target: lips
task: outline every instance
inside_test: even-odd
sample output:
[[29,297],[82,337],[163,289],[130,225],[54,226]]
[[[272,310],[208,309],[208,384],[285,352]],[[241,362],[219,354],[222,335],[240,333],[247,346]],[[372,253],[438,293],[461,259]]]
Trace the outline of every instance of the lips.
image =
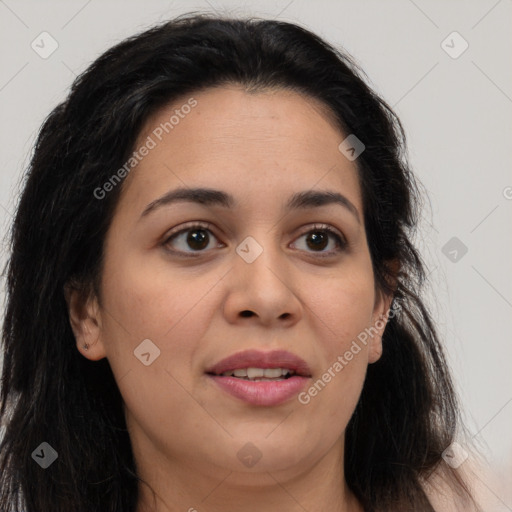
[[247,350],[242,352],[236,353],[220,361],[205,371],[206,373],[219,376],[226,371],[233,371],[237,369],[256,368],[280,368],[292,370],[295,375],[306,377],[311,377],[311,371],[308,365],[304,360],[288,351],[281,350],[265,352],[254,350]]
[[[304,360],[289,352],[280,350],[268,352],[263,352],[255,350],[249,350],[234,354],[218,362],[206,371],[207,376],[213,381],[217,388],[225,392],[240,401],[257,406],[276,406],[286,402],[298,394],[305,387],[311,376],[311,371],[308,365]],[[276,380],[248,380],[244,377],[239,378],[229,373],[236,370],[249,369],[271,369],[279,368],[283,370],[288,370],[286,377]]]

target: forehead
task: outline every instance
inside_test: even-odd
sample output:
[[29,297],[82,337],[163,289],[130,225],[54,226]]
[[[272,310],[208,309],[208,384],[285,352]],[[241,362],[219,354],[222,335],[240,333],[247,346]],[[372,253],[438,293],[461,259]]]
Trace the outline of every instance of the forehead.
[[128,176],[121,199],[141,212],[147,204],[176,187],[196,187],[221,188],[228,191],[247,207],[266,207],[270,204],[282,204],[292,193],[312,189],[334,189],[346,196],[361,211],[361,197],[356,165],[345,157],[337,148],[345,136],[336,125],[324,106],[317,101],[294,92],[280,89],[254,93],[248,93],[239,87],[231,86],[205,90],[180,98],[162,108],[147,120],[133,149],[149,148]]

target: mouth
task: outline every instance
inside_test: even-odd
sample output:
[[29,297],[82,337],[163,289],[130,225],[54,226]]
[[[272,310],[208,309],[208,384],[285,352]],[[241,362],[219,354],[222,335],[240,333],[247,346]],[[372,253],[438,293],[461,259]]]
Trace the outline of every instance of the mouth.
[[253,405],[266,406],[274,406],[279,405],[289,400],[303,389],[311,376],[311,372],[306,362],[292,353],[285,351],[262,352],[254,350],[250,350],[235,354],[219,362],[205,372],[208,377],[216,384],[219,389],[242,401]]
[[260,368],[251,367],[247,368],[242,368],[224,371],[222,374],[216,376],[233,377],[255,382],[266,381],[279,381],[284,380],[296,375],[295,371],[287,368]]

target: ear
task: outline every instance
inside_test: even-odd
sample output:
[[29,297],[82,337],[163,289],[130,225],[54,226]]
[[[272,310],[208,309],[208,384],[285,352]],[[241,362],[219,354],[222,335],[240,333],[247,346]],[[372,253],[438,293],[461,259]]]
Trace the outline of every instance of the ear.
[[385,295],[381,292],[379,292],[375,307],[372,316],[372,323],[369,329],[371,335],[369,339],[368,363],[373,363],[380,359],[382,352],[382,337],[386,326],[393,297],[392,295]]
[[71,328],[74,334],[78,351],[85,357],[90,360],[99,360],[107,356],[101,337],[102,330],[101,313],[97,298],[92,290],[87,291],[80,287],[69,283],[64,286],[64,293],[67,305]]
[[[376,290],[376,298],[372,318],[372,323],[370,329],[371,335],[369,345],[368,362],[373,363],[379,360],[382,354],[382,337],[388,321],[391,306],[394,296],[393,292],[385,292],[381,290]],[[397,278],[400,266],[398,260],[393,260],[387,264],[392,276],[391,289],[397,290]]]

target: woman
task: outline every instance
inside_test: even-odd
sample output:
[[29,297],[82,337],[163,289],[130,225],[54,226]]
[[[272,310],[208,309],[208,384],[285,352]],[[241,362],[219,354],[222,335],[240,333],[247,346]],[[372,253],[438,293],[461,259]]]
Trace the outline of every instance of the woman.
[[421,298],[424,266],[411,240],[417,221],[419,197],[416,182],[406,163],[402,127],[386,103],[367,87],[351,60],[305,29],[278,21],[222,19],[190,14],[156,27],[110,48],[76,80],[66,101],[56,107],[41,129],[12,230],[12,253],[7,270],[7,307],[3,332],[4,361],[1,414],[7,430],[1,447],[0,510],[116,512],[252,510],[367,511],[433,511],[436,491],[447,495],[449,503],[467,507],[473,501],[460,472],[441,457],[453,444],[459,423],[456,399],[435,326]]

